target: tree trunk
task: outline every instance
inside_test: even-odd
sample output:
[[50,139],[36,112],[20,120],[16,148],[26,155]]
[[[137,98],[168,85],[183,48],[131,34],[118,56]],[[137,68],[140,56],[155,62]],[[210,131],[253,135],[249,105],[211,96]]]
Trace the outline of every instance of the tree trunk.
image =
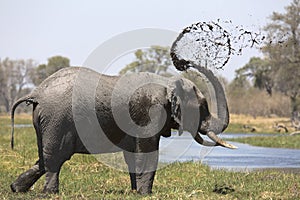
[[8,99],[4,97],[4,99],[3,97],[4,101],[5,110],[8,114],[10,111],[10,104]]
[[292,109],[292,113],[294,113],[298,111],[298,106],[299,106],[297,102],[297,96],[295,95],[290,97]]

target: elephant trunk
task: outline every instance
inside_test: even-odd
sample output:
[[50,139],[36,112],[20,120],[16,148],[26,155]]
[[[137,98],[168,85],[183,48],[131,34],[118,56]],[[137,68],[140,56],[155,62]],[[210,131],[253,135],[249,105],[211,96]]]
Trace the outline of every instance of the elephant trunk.
[[[184,36],[185,32],[190,32],[186,28],[177,38],[173,44],[171,48],[171,55],[174,66],[180,71],[185,71],[189,69],[189,68],[193,68],[197,70],[204,75],[207,79],[210,85],[212,90],[209,90],[211,97],[215,97],[216,102],[217,108],[216,107],[217,112],[217,116],[215,117],[211,115],[207,118],[207,121],[204,126],[200,128],[202,133],[206,134],[211,140],[215,142],[213,146],[218,146],[218,145],[229,148],[236,148],[236,147],[227,143],[221,139],[216,136],[224,131],[227,127],[229,123],[229,113],[226,99],[224,90],[221,84],[211,71],[204,67],[202,67],[190,61],[187,61],[179,56],[176,51],[177,46],[177,42]],[[212,142],[205,141],[201,137],[198,132],[195,137],[195,140],[200,144],[207,146],[212,146]]]
[[216,102],[212,102],[217,104],[217,117],[212,116],[212,115],[209,117],[205,127],[203,128],[201,132],[205,132],[208,137],[214,142],[215,142],[214,145],[211,145],[211,142],[210,142],[203,140],[199,134],[196,135],[195,140],[199,143],[206,146],[221,146],[228,148],[234,149],[238,148],[233,145],[229,144],[218,137],[217,135],[224,131],[227,127],[229,123],[229,113],[226,99],[224,90],[221,84],[217,78],[213,74],[210,70],[206,69],[206,68],[195,65],[196,66],[192,66],[195,68],[207,78],[213,89],[208,91],[213,91],[214,93],[209,95],[214,96],[215,96],[215,98]]
[[209,83],[213,90],[209,90],[210,94],[211,97],[215,96],[215,102],[211,102],[216,104],[217,106],[217,117],[210,116],[209,126],[207,132],[212,131],[217,134],[218,134],[224,131],[227,127],[229,123],[229,114],[226,97],[225,98],[225,93],[223,88],[217,77],[209,70],[203,67],[197,66],[196,64],[195,68],[206,77],[209,82]]

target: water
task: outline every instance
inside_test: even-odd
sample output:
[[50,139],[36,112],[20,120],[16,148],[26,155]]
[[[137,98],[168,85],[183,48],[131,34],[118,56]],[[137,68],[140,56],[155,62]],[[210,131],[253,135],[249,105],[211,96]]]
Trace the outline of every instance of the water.
[[[292,168],[300,171],[300,150],[295,149],[273,148],[257,147],[246,144],[244,144],[233,142],[229,142],[239,147],[235,150],[218,147],[204,147],[196,143],[191,136],[187,135],[181,136],[173,136],[170,138],[162,138],[160,146],[160,162],[171,162],[178,161],[182,162],[187,161],[200,161],[204,164],[206,164],[215,169],[225,169],[237,171],[272,168]],[[253,135],[245,134],[224,134],[221,138],[244,137],[248,137]]]
[[[29,128],[33,127],[33,124],[14,124],[14,128]],[[7,127],[11,127],[10,123],[9,125],[4,125]]]
[[[17,128],[30,128],[34,126],[31,124],[15,124],[14,127]],[[11,126],[10,124],[9,126]]]

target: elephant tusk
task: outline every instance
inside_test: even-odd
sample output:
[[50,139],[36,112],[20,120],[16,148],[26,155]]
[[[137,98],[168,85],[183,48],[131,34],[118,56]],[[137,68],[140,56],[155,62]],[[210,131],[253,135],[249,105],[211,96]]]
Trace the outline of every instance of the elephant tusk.
[[219,144],[215,143],[208,141],[204,140],[199,134],[200,133],[197,133],[194,139],[195,139],[196,142],[204,146],[216,146]]
[[217,143],[217,145],[218,145],[228,148],[233,149],[237,149],[237,147],[233,145],[229,144],[223,140],[218,137],[214,132],[210,131],[207,133],[207,136],[213,141]]

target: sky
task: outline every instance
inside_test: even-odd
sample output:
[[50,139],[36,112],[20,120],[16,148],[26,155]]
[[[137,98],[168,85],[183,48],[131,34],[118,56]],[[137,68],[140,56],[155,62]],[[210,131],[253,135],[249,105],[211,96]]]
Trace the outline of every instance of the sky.
[[[204,21],[231,20],[233,24],[246,26],[253,30],[258,30],[269,21],[268,17],[275,11],[281,13],[285,12],[284,8],[291,3],[291,0],[204,0],[187,0],[183,1],[169,0],[111,0],[107,1],[97,0],[53,0],[49,1],[41,0],[0,0],[0,58],[3,59],[7,57],[11,59],[33,59],[39,63],[46,63],[48,58],[57,55],[68,57],[74,66],[82,66],[89,55],[100,45],[114,36],[133,30],[147,28],[165,29],[175,31],[179,33],[182,29],[196,22]],[[234,71],[247,63],[252,56],[261,56],[260,52],[255,49],[248,49],[240,56],[233,57],[225,68],[220,74],[231,81],[234,77]]]

